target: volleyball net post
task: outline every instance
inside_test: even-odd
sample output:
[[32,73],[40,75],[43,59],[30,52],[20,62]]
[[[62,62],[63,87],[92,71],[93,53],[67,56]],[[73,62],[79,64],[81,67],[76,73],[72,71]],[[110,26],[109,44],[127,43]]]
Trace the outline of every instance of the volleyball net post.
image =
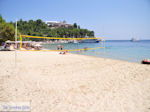
[[22,48],[22,36],[20,34],[20,51]]

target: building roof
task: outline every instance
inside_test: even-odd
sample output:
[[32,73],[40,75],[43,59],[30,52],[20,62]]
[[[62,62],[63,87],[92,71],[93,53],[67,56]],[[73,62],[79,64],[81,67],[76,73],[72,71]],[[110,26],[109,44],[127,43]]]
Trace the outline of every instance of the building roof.
[[54,21],[47,21],[44,23],[48,24],[46,23],[60,23],[62,22]]

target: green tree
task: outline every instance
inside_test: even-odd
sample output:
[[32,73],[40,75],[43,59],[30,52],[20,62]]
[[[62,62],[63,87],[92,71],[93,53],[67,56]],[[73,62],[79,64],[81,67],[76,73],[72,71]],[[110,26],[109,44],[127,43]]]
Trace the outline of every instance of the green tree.
[[78,27],[76,22],[75,24],[74,22],[73,27],[76,28]]
[[6,23],[4,19],[3,20],[2,16],[0,16],[0,42],[3,42],[9,40],[14,40],[15,33],[15,29],[13,25],[9,23]]

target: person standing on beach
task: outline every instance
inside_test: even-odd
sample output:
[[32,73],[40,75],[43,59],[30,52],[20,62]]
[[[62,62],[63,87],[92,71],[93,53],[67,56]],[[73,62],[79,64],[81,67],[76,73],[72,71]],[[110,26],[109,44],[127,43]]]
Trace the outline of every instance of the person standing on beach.
[[64,46],[62,45],[61,44],[60,50],[63,50]]

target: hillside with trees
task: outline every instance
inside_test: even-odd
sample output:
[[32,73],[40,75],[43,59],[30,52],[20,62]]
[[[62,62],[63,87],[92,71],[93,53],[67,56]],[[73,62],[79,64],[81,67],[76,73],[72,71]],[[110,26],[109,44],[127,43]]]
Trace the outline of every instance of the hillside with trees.
[[[80,26],[75,23],[74,22],[73,27],[69,28],[53,28],[53,29],[48,26],[45,22],[40,19],[36,20],[31,20],[25,21],[21,19],[17,22],[18,34],[27,35],[38,36],[51,37],[55,37],[76,38],[83,38],[87,36],[92,37],[94,36],[94,31],[91,31],[87,29],[84,29],[80,28]],[[14,40],[15,30],[15,22],[13,22],[7,23],[0,15],[0,42],[8,40]]]
[[[93,37],[94,35],[94,31],[91,31],[87,29],[81,29],[80,26],[79,26],[75,23],[74,23],[72,28],[56,28],[52,29],[44,22],[40,19],[33,21],[35,20],[23,21],[21,18],[18,22],[18,29],[20,33],[25,35],[40,36],[55,37],[73,37],[75,38],[88,36]],[[14,22],[13,24],[15,24]]]

